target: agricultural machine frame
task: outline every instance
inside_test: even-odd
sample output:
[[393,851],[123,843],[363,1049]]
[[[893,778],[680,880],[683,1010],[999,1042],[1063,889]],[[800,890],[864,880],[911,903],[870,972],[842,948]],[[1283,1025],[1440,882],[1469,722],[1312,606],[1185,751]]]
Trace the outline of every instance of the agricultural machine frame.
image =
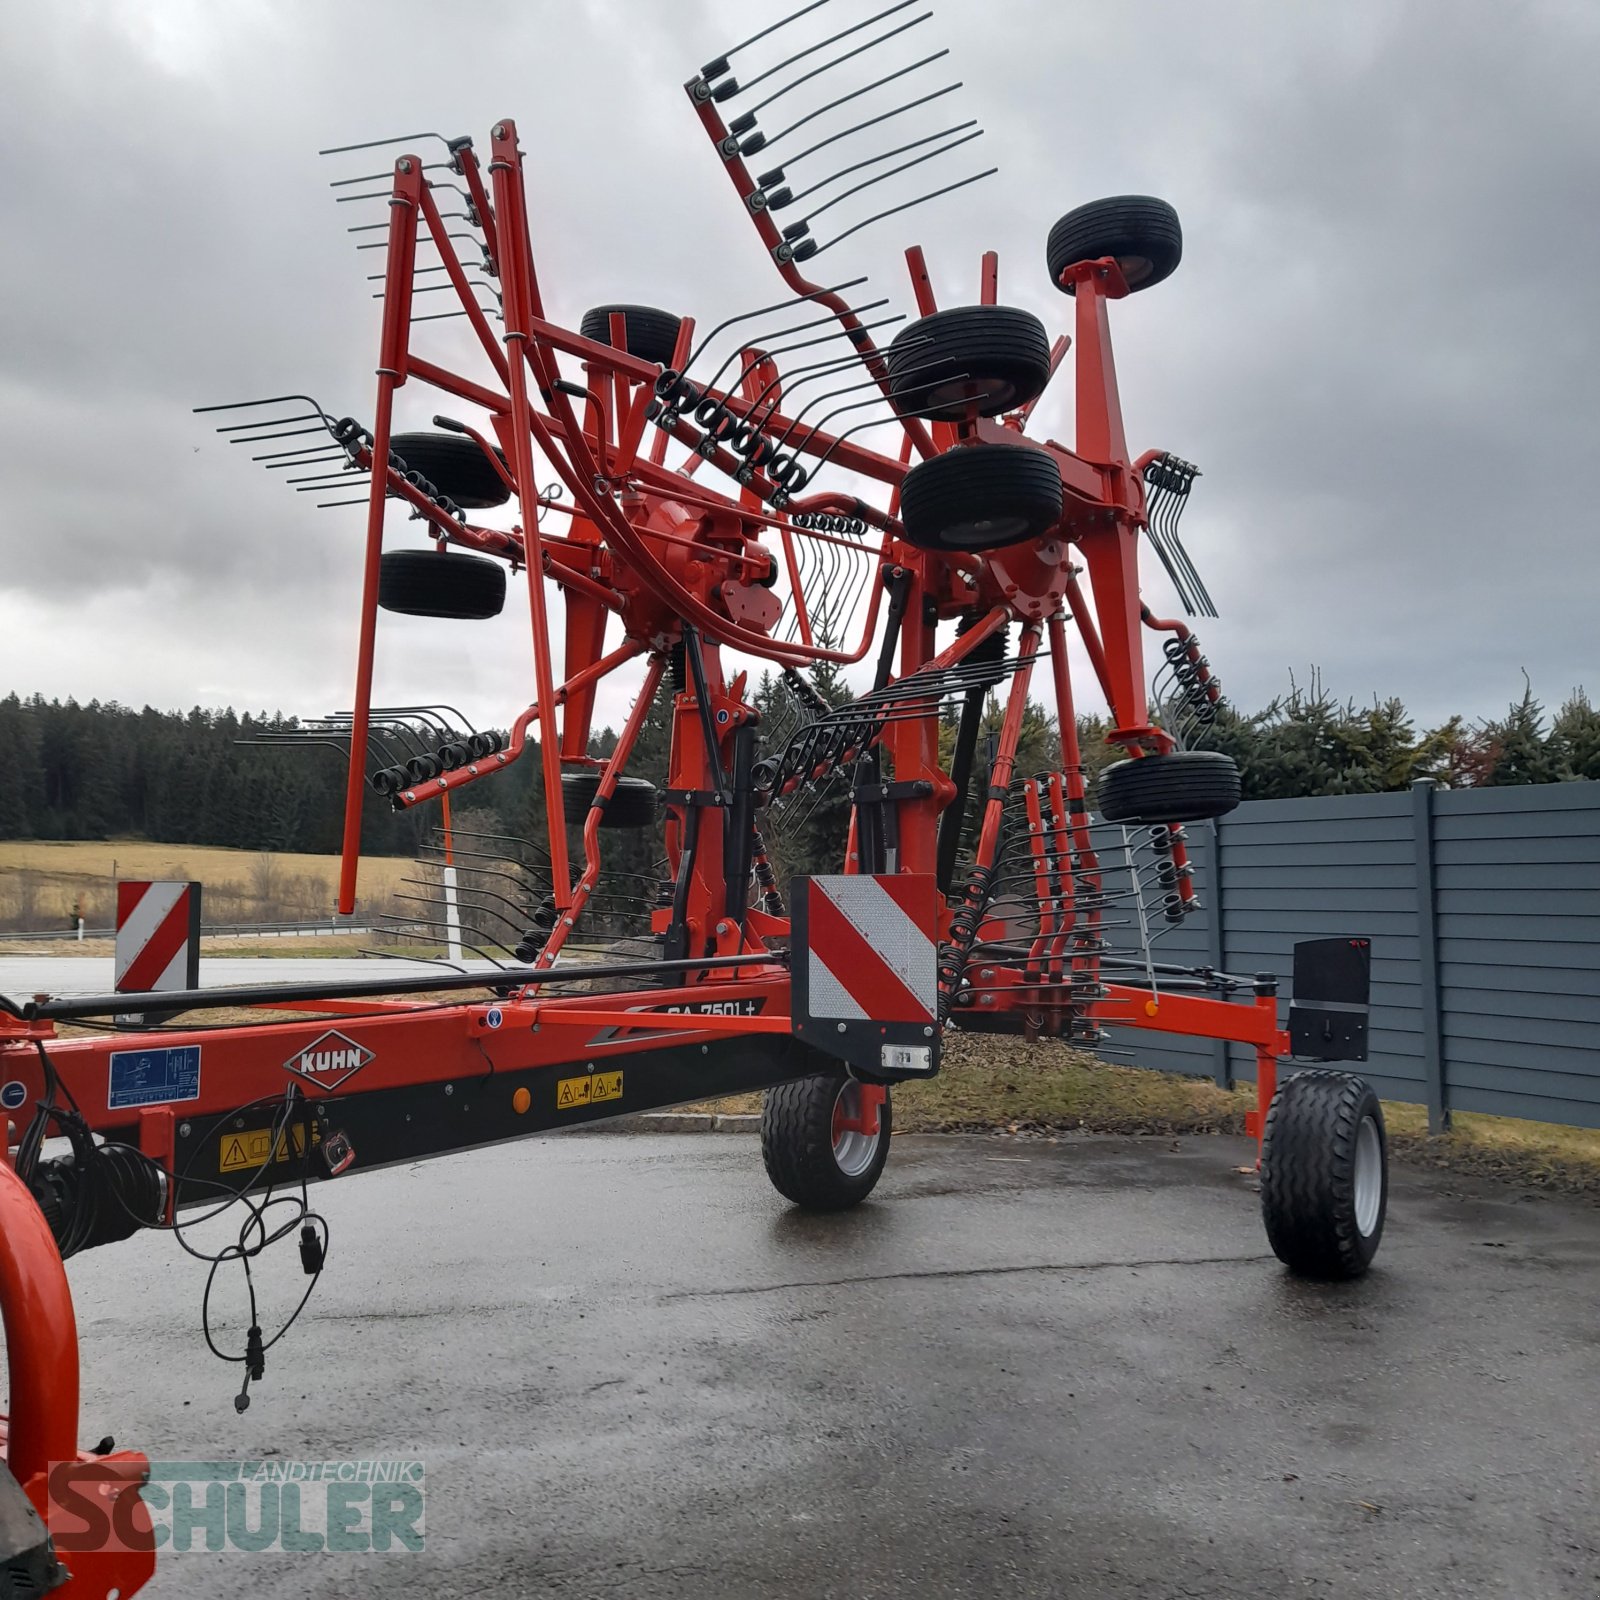
[[[381,184],[382,322],[370,425],[298,396],[249,403],[222,426],[244,444],[304,434],[316,442],[268,452],[268,469],[308,467],[311,493],[361,484],[366,526],[353,708],[310,730],[349,758],[338,909],[355,909],[364,807],[436,808],[521,761],[535,762],[548,832],[532,876],[501,897],[519,931],[487,970],[161,994],[166,1014],[248,1005],[270,1013],[257,1023],[63,1035],[139,1006],[129,995],[9,1003],[0,1017],[0,1082],[16,1124],[0,1177],[0,1286],[11,1371],[10,1470],[36,1509],[49,1510],[53,1464],[73,1462],[135,1496],[144,1460],[134,1452],[77,1455],[77,1348],[61,1256],[179,1220],[188,1208],[504,1139],[739,1091],[770,1090],[763,1144],[772,1181],[797,1203],[837,1210],[871,1191],[888,1151],[893,1083],[937,1071],[946,1026],[1099,1044],[1106,1026],[1227,1040],[1255,1051],[1255,1139],[1283,1120],[1263,1174],[1269,1233],[1291,1266],[1336,1277],[1365,1269],[1382,1223],[1360,1199],[1360,1151],[1339,1147],[1340,1181],[1306,1217],[1273,1199],[1274,1170],[1333,1138],[1339,1105],[1382,1135],[1370,1090],[1340,1073],[1277,1077],[1290,1048],[1274,980],[1156,961],[1151,941],[1198,904],[1183,828],[1238,802],[1238,773],[1184,738],[1214,715],[1220,689],[1186,623],[1156,616],[1140,597],[1139,546],[1146,535],[1192,611],[1210,602],[1174,531],[1196,469],[1166,452],[1129,453],[1113,356],[1110,307],[1174,269],[1182,241],[1169,206],[1136,196],[1078,208],[1051,233],[1049,277],[1072,301],[1070,338],[1001,303],[996,253],[981,256],[976,303],[942,310],[920,248],[904,254],[918,316],[881,348],[858,282],[814,282],[804,264],[836,243],[781,217],[801,189],[797,157],[757,175],[751,161],[787,133],[723,110],[742,93],[727,52],[687,82],[687,98],[786,294],[709,330],[644,306],[597,307],[576,331],[549,317],[537,273],[518,127],[497,121],[482,153],[470,138],[408,140]],[[495,733],[373,702],[380,611],[487,616],[510,573],[527,587],[533,697]],[[1306,951],[1294,1046],[1299,1054],[1349,1060],[1363,1054],[1366,943]],[[661,821],[665,863],[624,955],[578,953],[615,827]],[[779,882],[762,828],[795,800],[837,780],[850,812],[834,873]],[[1080,748],[1069,630],[1091,666],[1119,757],[1091,795]],[[38,1545],[73,1592],[133,1591],[150,1573],[147,1552],[56,1555]],[[1075,444],[1028,436],[1036,401],[1072,350]],[[659,794],[627,771],[643,726],[665,696],[671,767]],[[421,389],[480,415],[419,436],[396,427],[397,402]],[[1017,770],[1029,693],[1039,686],[1055,716],[1047,770]],[[767,665],[792,699],[793,724],[774,733],[736,656]],[[597,694],[627,675],[635,698],[609,753],[594,753]],[[870,686],[840,704],[819,695],[807,671],[821,663],[871,670]],[[385,548],[395,506],[422,524],[436,550]],[[1169,691],[1153,715],[1143,655],[1146,634],[1160,637]],[[320,1269],[326,1233],[308,1220],[299,1229],[308,1274]],[[448,316],[472,336],[438,353],[429,325]],[[242,1401],[272,1342],[251,1328]],[[494,528],[470,513],[510,500],[517,522]],[[896,429],[893,454],[858,437],[878,424]],[[856,572],[849,605],[818,573]],[[70,1156],[41,1155],[45,1134],[71,1138]],[[844,402],[821,417],[804,384]],[[455,305],[447,314],[418,309],[435,289]],[[989,695],[1004,709],[981,750]]]

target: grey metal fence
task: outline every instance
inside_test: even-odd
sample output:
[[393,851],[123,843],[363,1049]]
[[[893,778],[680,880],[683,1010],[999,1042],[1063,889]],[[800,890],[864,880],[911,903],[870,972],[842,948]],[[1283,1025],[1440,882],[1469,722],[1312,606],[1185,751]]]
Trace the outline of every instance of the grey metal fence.
[[[1437,1127],[1456,1109],[1600,1128],[1600,782],[1446,791],[1424,781],[1408,792],[1247,803],[1217,823],[1188,829],[1203,912],[1158,939],[1158,959],[1209,964],[1234,973],[1274,972],[1288,995],[1294,942],[1323,935],[1369,935],[1372,940],[1371,1059],[1363,1070],[1385,1098],[1426,1104]],[[1254,1077],[1251,1052],[1204,1041],[1113,1029],[1111,1042],[1143,1065],[1218,1078]]]

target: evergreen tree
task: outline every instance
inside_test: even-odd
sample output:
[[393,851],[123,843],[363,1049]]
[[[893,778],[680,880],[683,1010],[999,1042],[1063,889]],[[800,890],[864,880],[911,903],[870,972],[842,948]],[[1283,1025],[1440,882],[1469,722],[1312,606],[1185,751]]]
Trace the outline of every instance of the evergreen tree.
[[1557,769],[1557,777],[1562,780],[1600,780],[1600,711],[1591,704],[1583,690],[1577,688],[1564,704],[1553,721],[1548,743]]

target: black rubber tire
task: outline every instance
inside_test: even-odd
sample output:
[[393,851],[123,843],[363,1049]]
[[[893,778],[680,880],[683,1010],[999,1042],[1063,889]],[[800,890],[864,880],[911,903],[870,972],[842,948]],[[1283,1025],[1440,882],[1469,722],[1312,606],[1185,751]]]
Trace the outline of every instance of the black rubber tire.
[[498,561],[468,553],[426,550],[386,551],[380,558],[379,605],[386,610],[414,616],[479,620],[494,617],[503,609],[506,591],[506,568]]
[[463,510],[489,509],[507,504],[512,492],[477,443],[466,436],[448,433],[418,432],[393,435],[390,442],[391,454],[403,459],[408,471],[415,472],[433,484],[436,489]]
[[1078,207],[1061,218],[1050,231],[1047,244],[1047,264],[1052,284],[1072,295],[1073,286],[1060,284],[1061,273],[1069,266],[1110,256],[1118,260],[1131,293],[1146,289],[1170,276],[1182,259],[1182,229],[1176,210],[1164,200],[1148,196],[1130,195],[1101,199]]
[[[1274,1254],[1297,1275],[1318,1280],[1349,1280],[1365,1274],[1381,1242],[1388,1197],[1387,1141],[1381,1105],[1373,1088],[1357,1075],[1319,1067],[1297,1073],[1280,1084],[1268,1112],[1262,1148],[1260,1194],[1264,1224]],[[1381,1174],[1375,1217],[1365,1229],[1360,1224],[1356,1178],[1363,1123],[1371,1121]]]
[[609,319],[612,313],[621,313],[625,319],[627,352],[639,359],[665,366],[671,363],[682,318],[675,314],[649,306],[625,304],[595,306],[583,314],[579,331],[583,337],[602,344],[611,344]]
[[878,1136],[870,1164],[856,1174],[842,1170],[835,1152],[833,1121],[835,1104],[853,1080],[835,1073],[814,1075],[765,1091],[761,1129],[762,1154],[768,1177],[781,1195],[806,1210],[834,1213],[858,1205],[876,1186],[888,1156],[892,1132],[891,1092],[887,1092],[880,1111]]
[[[615,789],[600,818],[600,827],[615,829],[639,829],[651,826],[657,817],[657,789],[645,779],[625,775],[619,778]],[[581,826],[586,821],[599,786],[600,776],[598,768],[562,773],[563,814],[567,822]]]
[[923,461],[908,471],[902,483],[901,516],[907,541],[921,548],[936,551],[982,551],[1041,537],[1060,521],[1064,501],[1059,470],[1051,456],[1033,447],[986,443],[960,447]]
[[1231,757],[1216,751],[1173,751],[1120,761],[1102,770],[1096,786],[1097,806],[1103,821],[1121,823],[1185,823],[1221,817],[1239,806],[1241,796],[1240,772]]
[[1031,313],[1014,307],[977,305],[940,311],[910,324],[895,337],[886,353],[890,392],[902,410],[941,420],[961,420],[975,402],[979,416],[991,417],[1026,404],[1040,394],[1050,378],[1050,343],[1042,321]]

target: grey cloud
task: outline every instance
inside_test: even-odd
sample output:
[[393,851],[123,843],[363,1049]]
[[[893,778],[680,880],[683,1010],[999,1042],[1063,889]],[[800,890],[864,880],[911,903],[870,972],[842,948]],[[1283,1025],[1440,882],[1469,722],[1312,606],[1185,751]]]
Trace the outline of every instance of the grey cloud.
[[[1053,0],[944,0],[934,23],[999,176],[865,234],[829,257],[911,309],[900,249],[920,241],[947,304],[974,298],[979,251],[1000,250],[1002,295],[1070,332],[1072,307],[1045,282],[1042,239],[1059,212],[1104,192],[1164,193],[1185,218],[1186,262],[1170,283],[1114,309],[1130,440],[1174,448],[1206,469],[1184,530],[1224,613],[1205,640],[1232,693],[1257,704],[1312,662],[1341,693],[1398,693],[1424,717],[1493,712],[1529,672],[1548,699],[1596,677],[1589,615],[1597,586],[1593,515],[1584,490],[1597,424],[1594,264],[1600,245],[1600,119],[1591,90],[1600,49],[1593,7],[1470,3],[1063,6]],[[0,686],[178,705],[197,699],[323,711],[348,696],[361,512],[317,512],[224,448],[191,404],[305,387],[339,411],[368,413],[378,313],[346,226],[383,208],[334,204],[328,179],[368,169],[317,161],[316,147],[425,126],[483,137],[495,116],[516,115],[528,153],[533,230],[548,307],[564,321],[609,297],[666,304],[708,320],[777,296],[778,286],[679,87],[697,64],[779,5],[489,4],[446,11],[411,0],[326,7],[283,0],[224,7],[69,0],[0,21],[0,127],[9,161],[0,197],[5,593],[0,599]],[[381,680],[394,699],[450,694],[489,716],[526,701],[525,617],[476,628],[429,623],[385,632]],[[1039,412],[1048,433],[1071,439],[1070,386],[1064,377]],[[438,402],[407,390],[401,419],[422,423]],[[441,348],[465,349],[458,326],[434,324]]]

